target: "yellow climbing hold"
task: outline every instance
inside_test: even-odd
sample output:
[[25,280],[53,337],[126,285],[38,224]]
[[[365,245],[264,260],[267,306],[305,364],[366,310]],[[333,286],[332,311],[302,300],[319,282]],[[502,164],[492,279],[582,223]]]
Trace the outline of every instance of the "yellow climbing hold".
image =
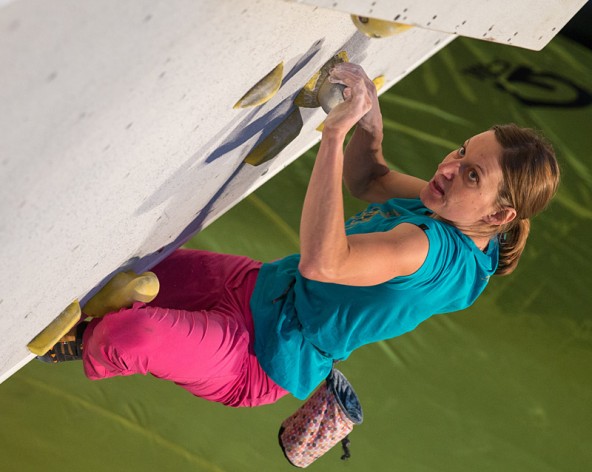
[[384,75],[379,75],[381,76],[378,76],[373,79],[373,82],[375,86],[377,91],[380,91],[384,85],[386,81],[386,79]]
[[157,276],[151,272],[145,272],[139,275],[131,271],[118,273],[96,294],[85,304],[82,310],[86,315],[94,317],[101,317],[110,312],[117,311],[122,308],[129,307],[136,301],[147,303],[155,299],[160,288]]
[[276,156],[291,142],[298,136],[303,126],[303,121],[299,109],[295,108],[284,120],[245,157],[244,162],[251,165],[256,166],[268,161]]
[[54,320],[33,339],[27,346],[30,352],[38,356],[43,356],[81,319],[82,314],[79,302],[75,300]]
[[319,71],[314,74],[304,86],[294,100],[294,104],[299,107],[310,108],[315,108],[321,106],[319,99],[319,91],[326,80],[332,67],[339,63],[348,62],[348,57],[346,52],[342,51],[327,61]]
[[352,21],[359,31],[372,38],[382,38],[402,33],[412,28],[414,26],[395,22],[388,21],[356,15],[351,15]]
[[282,82],[284,65],[282,61],[274,69],[258,82],[234,105],[233,109],[258,106],[268,101],[276,94],[280,87]]

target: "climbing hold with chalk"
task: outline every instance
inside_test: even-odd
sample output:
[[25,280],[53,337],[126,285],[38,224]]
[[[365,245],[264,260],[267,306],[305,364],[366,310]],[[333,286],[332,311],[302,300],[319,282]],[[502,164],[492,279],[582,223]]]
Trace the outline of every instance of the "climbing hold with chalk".
[[391,36],[402,33],[414,27],[413,26],[396,22],[387,21],[378,19],[355,15],[351,15],[352,20],[357,29],[368,37],[375,38],[382,38]]
[[280,87],[282,82],[284,65],[282,61],[270,72],[258,82],[234,105],[233,109],[258,106],[267,102],[276,94]]
[[251,165],[256,166],[260,165],[270,160],[280,153],[286,146],[296,138],[302,129],[303,125],[302,117],[299,109],[295,108],[274,130],[249,152],[249,154],[245,157],[244,162]]
[[48,351],[67,333],[72,329],[81,318],[82,314],[79,302],[75,300],[62,311],[59,316],[55,319],[34,338],[27,346],[30,352],[38,356],[42,356]]
[[160,287],[157,276],[151,272],[145,272],[139,275],[131,271],[118,273],[84,305],[83,311],[86,315],[94,317],[101,317],[110,312],[117,311],[123,308],[132,306],[134,302],[142,302],[147,303],[155,299]]

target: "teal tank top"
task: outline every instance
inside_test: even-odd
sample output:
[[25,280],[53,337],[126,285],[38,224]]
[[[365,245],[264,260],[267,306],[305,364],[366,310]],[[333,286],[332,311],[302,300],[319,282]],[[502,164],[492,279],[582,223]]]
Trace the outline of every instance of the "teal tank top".
[[461,310],[471,305],[481,293],[496,270],[499,256],[497,240],[492,240],[485,252],[479,250],[472,240],[454,227],[430,217],[431,212],[417,199],[394,199],[382,204],[373,204],[346,222],[346,234],[366,233],[387,231],[404,222],[415,224],[423,229],[429,240],[429,249],[425,262],[414,274],[395,278],[382,284],[368,287],[358,287],[313,281],[305,278],[298,271],[299,255],[294,255],[262,265],[251,300],[255,329],[255,351],[262,368],[279,385],[300,399],[305,399],[329,373],[334,360],[344,360],[357,348],[366,344],[395,337],[412,330],[423,321],[433,315]]

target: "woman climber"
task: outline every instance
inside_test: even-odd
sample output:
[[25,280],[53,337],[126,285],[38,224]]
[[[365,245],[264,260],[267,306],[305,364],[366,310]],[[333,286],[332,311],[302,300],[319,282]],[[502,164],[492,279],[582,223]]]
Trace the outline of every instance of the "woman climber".
[[[344,102],[332,109],[325,122],[322,138],[304,202],[300,230],[301,252],[266,264],[243,257],[180,249],[152,269],[161,286],[157,297],[149,303],[138,301],[80,325],[44,357],[48,360],[82,359],[85,374],[90,380],[141,373],[172,381],[199,397],[236,407],[269,404],[289,393],[303,400],[328,375],[335,360],[345,359],[359,346],[401,335],[433,315],[461,310],[471,305],[483,291],[491,275],[507,275],[515,269],[524,248],[530,228],[530,218],[545,208],[558,188],[559,168],[552,148],[537,132],[512,125],[500,125],[471,137],[442,160],[430,182],[389,169],[382,154],[383,125],[375,87],[359,65],[344,62],[333,67],[329,80],[344,85]],[[350,220],[344,221],[342,181],[353,195],[371,204]],[[346,134],[354,127],[355,131],[345,147]],[[126,284],[113,290],[125,291]]]

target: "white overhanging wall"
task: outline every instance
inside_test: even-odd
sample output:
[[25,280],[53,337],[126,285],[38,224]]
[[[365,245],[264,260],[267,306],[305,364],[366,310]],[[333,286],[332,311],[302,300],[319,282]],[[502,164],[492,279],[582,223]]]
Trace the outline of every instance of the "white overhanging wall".
[[[256,167],[243,162],[244,157],[294,110],[293,99],[315,72],[336,53],[346,50],[350,61],[362,64],[372,78],[384,75],[387,89],[460,34],[540,50],[580,8],[586,0],[556,1],[544,0],[374,1],[190,0],[150,1],[4,0],[0,2],[0,256],[3,266],[0,275],[0,383],[32,358],[25,345],[74,299],[86,300],[115,273],[123,269],[146,270],[301,155],[321,138],[316,129],[326,116],[321,109],[300,109],[303,129],[276,157]],[[233,109],[233,105],[253,85],[283,61],[284,67],[280,90],[267,102],[253,108]],[[356,30],[349,13],[411,24],[416,27],[387,38],[371,39]]]

